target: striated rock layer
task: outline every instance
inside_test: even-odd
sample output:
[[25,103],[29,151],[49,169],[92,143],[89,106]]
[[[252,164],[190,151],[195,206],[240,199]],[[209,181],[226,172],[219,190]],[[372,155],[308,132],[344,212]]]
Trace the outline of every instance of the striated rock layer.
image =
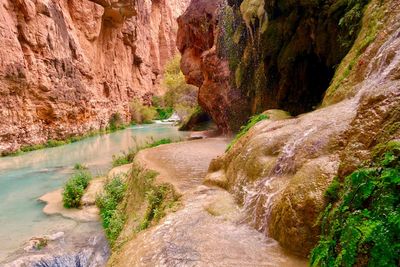
[[400,140],[400,0],[372,0],[365,11],[362,28],[358,37],[353,46],[338,68],[331,86],[327,92],[323,102],[324,107],[312,112],[293,118],[286,118],[277,110],[266,111],[270,118],[257,124],[222,157],[216,160],[211,164],[207,182],[222,186],[233,192],[237,200],[243,205],[247,215],[244,221],[280,242],[282,246],[300,255],[306,256],[316,244],[320,230],[319,216],[328,203],[323,194],[336,175],[341,180],[363,163],[371,159],[374,149],[391,140]]
[[161,92],[160,82],[164,64],[177,51],[175,46],[177,28],[176,19],[186,8],[188,0],[162,0],[158,1],[144,0],[15,0],[2,0],[0,6],[0,152],[17,150],[20,146],[42,143],[50,139],[61,139],[106,127],[112,114],[119,112],[126,123],[129,119],[129,103],[134,97],[148,102],[153,94]]

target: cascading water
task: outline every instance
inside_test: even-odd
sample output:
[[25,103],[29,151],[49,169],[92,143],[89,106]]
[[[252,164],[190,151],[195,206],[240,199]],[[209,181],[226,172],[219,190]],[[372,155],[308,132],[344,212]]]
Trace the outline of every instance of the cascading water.
[[[283,191],[289,180],[285,175],[289,175],[295,170],[295,159],[296,151],[298,148],[308,136],[317,129],[313,127],[303,133],[294,135],[291,141],[287,142],[283,148],[275,164],[264,178],[242,187],[243,192],[243,207],[245,218],[241,221],[251,225],[251,226],[264,233],[268,236],[268,220],[276,197]],[[235,186],[235,190],[239,190],[239,188]]]

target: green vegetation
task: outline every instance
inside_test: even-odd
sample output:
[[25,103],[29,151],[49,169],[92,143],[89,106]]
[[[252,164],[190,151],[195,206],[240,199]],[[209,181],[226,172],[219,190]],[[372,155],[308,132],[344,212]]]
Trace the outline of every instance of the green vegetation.
[[170,118],[175,111],[182,119],[184,119],[189,116],[197,105],[197,87],[187,84],[184,76],[180,69],[180,55],[177,55],[167,63],[165,68],[163,84],[167,92],[162,96],[152,96],[152,105],[150,106],[143,104],[139,99],[134,99],[130,104],[131,121],[138,124],[149,123],[156,119],[163,120]]
[[63,204],[65,208],[76,208],[80,207],[81,203],[81,199],[83,195],[85,190],[88,186],[89,185],[89,181],[92,179],[92,175],[87,171],[81,170],[79,170],[70,178],[64,186],[63,193]]
[[259,114],[259,115],[252,116],[246,125],[242,126],[239,133],[238,133],[228,146],[226,151],[229,151],[239,139],[243,136],[255,125],[259,122],[264,120],[269,119],[268,115],[263,114]]
[[174,111],[184,120],[193,112],[197,105],[197,95],[198,91],[197,87],[187,84],[184,76],[180,69],[180,55],[177,55],[167,63],[165,69],[164,74],[164,78],[163,83],[167,91],[166,92],[162,99],[155,99],[159,101],[153,101],[153,103],[159,111],[159,117],[170,117]]
[[172,208],[178,199],[180,197],[175,192],[172,186],[168,184],[164,184],[158,185],[154,183],[158,173],[150,170],[146,170],[136,165],[134,165],[131,172],[129,181],[130,181],[129,189],[132,188],[131,202],[132,200],[137,204],[142,203],[146,204],[147,208],[136,230],[139,231],[146,229],[154,223],[158,222],[166,214],[166,210]]
[[172,140],[167,138],[166,138],[155,141],[152,141],[145,144],[145,145],[141,146],[137,144],[135,148],[131,148],[128,152],[124,152],[120,155],[113,155],[113,159],[112,164],[113,167],[116,167],[124,165],[131,163],[136,155],[139,151],[147,148],[151,148],[159,146],[159,145],[168,144],[172,143]]
[[340,183],[338,180],[338,176],[337,178],[336,176],[330,185],[327,189],[325,193],[325,198],[326,198],[330,201],[328,202],[333,202],[337,200],[338,200],[339,196],[338,194],[340,189],[341,184]]
[[34,240],[37,241],[34,244],[34,248],[37,250],[41,250],[47,246],[48,244],[48,240],[45,238],[39,238]]
[[347,1],[339,1],[337,5],[333,5],[331,9],[340,8],[345,8],[345,13],[341,19],[340,19],[338,24],[340,32],[339,36],[339,40],[342,46],[347,47],[348,50],[352,45],[358,34],[360,27],[364,11],[364,8],[369,1],[370,0],[351,0]]
[[156,118],[157,112],[155,108],[151,106],[147,106],[142,103],[138,100],[134,100],[130,103],[130,107],[131,117],[132,122],[140,124],[147,124],[152,123],[152,121]]
[[74,170],[87,170],[88,169],[86,165],[85,167],[85,165],[80,163],[76,163],[74,166]]
[[143,149],[156,147],[161,145],[168,144],[172,143],[172,140],[168,138],[162,138],[164,139],[160,139],[160,140],[149,143],[142,148]]
[[157,222],[166,215],[167,210],[174,207],[179,197],[175,192],[172,186],[168,184],[155,184],[155,179],[159,173],[150,170],[146,170],[134,163],[128,177],[127,183],[124,183],[119,177],[110,181],[105,185],[103,194],[97,197],[96,204],[99,207],[103,225],[107,237],[112,247],[115,249],[122,240],[117,244],[117,241],[127,223],[131,230],[128,235],[134,234],[147,228]]
[[77,136],[72,136],[67,138],[63,140],[54,140],[52,139],[47,141],[46,143],[33,145],[26,145],[21,147],[18,151],[10,152],[5,151],[0,154],[1,157],[10,156],[18,156],[25,153],[42,149],[47,148],[51,148],[65,145],[77,142],[87,138],[105,134],[111,133],[116,131],[125,129],[128,126],[120,121],[120,115],[114,115],[110,119],[109,123],[109,127],[105,129],[95,130],[97,131],[91,131],[85,134]]
[[170,184],[161,184],[163,185],[152,186],[146,191],[147,209],[143,219],[138,227],[138,231],[146,229],[154,222],[157,222],[166,215],[166,210],[172,208],[175,203],[179,198]]
[[123,228],[126,219],[126,215],[122,211],[120,205],[125,195],[126,189],[127,187],[120,177],[116,177],[105,184],[104,189],[104,193],[96,198],[96,204],[100,210],[100,215],[102,220],[102,224],[105,230],[106,235],[111,245],[114,245],[115,242]]
[[123,121],[121,116],[118,112],[113,114],[112,114],[109,120],[109,122],[108,127],[109,131],[114,132],[118,130],[125,129],[126,127],[126,126]]
[[[400,142],[393,141],[384,146],[379,146],[375,151],[375,157],[371,164],[358,170],[346,177],[341,186],[336,179],[326,193],[331,202],[322,215],[322,234],[318,244],[311,253],[310,266],[398,266],[400,258],[400,196],[399,192],[400,184]],[[333,198],[330,196],[338,196]]]
[[[343,29],[341,30],[345,35],[347,31],[350,36],[341,37],[344,46],[348,46],[353,41],[345,41],[346,39],[353,38],[358,37],[356,41],[347,56],[342,61],[336,72],[331,84],[326,93],[324,105],[332,104],[332,100],[336,102],[346,96],[348,90],[349,90],[353,87],[345,85],[345,81],[350,75],[355,67],[360,64],[359,60],[360,56],[365,50],[375,39],[382,27],[382,20],[384,19],[385,11],[384,12],[385,6],[379,1],[372,1],[367,10],[363,21],[362,18],[365,6],[369,1],[361,0],[355,0],[353,1],[349,1],[346,14],[339,22],[339,26]],[[361,20],[363,24],[359,33],[359,29]],[[339,99],[334,99],[334,95],[338,95]],[[372,5],[372,2],[378,3],[378,5]]]
[[161,120],[165,120],[169,118],[173,115],[174,111],[175,110],[171,107],[164,107],[166,108],[160,107],[156,107],[157,115],[156,119]]
[[113,155],[112,158],[112,167],[116,167],[124,165],[131,163],[133,159],[137,152],[136,150],[130,149],[127,153],[125,152],[119,155]]

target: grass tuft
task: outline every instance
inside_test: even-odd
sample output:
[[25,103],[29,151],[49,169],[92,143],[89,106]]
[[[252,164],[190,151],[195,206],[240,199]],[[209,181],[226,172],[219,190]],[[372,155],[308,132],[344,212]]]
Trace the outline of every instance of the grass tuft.
[[242,126],[239,132],[227,147],[226,151],[229,151],[241,137],[242,137],[255,125],[259,122],[264,120],[269,119],[268,115],[263,114],[259,114],[259,115],[252,116],[246,125]]
[[144,146],[138,146],[137,144],[136,148],[132,148],[127,152],[123,152],[122,154],[118,155],[113,155],[113,159],[112,164],[113,167],[116,167],[132,163],[134,158],[139,151],[144,149],[156,147],[164,144],[168,144],[172,143],[172,139],[164,138],[159,140],[146,143]]

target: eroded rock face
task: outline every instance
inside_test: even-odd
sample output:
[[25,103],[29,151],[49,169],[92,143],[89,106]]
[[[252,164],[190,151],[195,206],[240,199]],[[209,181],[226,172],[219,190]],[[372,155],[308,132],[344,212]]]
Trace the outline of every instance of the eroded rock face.
[[218,26],[219,8],[225,4],[224,0],[213,1],[201,0],[193,0],[184,14],[178,18],[179,29],[177,42],[178,48],[182,54],[181,67],[182,71],[186,77],[187,82],[199,87],[198,101],[202,108],[209,114],[224,133],[229,133],[232,129],[233,120],[243,122],[247,117],[249,112],[237,112],[246,107],[246,96],[239,91],[230,86],[230,71],[228,63],[226,59],[220,57],[217,52],[217,43],[219,34],[221,29]]
[[[342,178],[349,174],[364,162],[370,160],[375,146],[394,139],[400,140],[400,52],[400,1],[371,1],[364,18],[366,22],[348,57],[353,57],[364,42],[365,36],[373,23],[377,14],[381,14],[380,21],[383,31],[378,31],[375,39],[356,58],[356,64],[347,78],[347,98],[339,92],[333,92],[325,98],[327,102],[334,98],[337,103],[294,118],[279,120],[271,113],[271,119],[263,121],[252,128],[225,156],[214,161],[211,165],[207,183],[222,185],[235,194],[237,199],[247,211],[247,216],[244,221],[277,240],[286,248],[297,254],[306,256],[317,242],[320,229],[319,215],[325,208],[327,204],[324,193],[335,176]],[[343,69],[349,62],[347,58],[338,69]],[[341,75],[336,75],[334,83],[343,78]]]
[[213,118],[224,132],[237,131],[251,115],[262,112],[267,109],[284,109],[294,115],[313,110],[321,101],[337,66],[348,51],[357,35],[362,8],[368,2],[361,0],[356,3],[349,1],[292,1],[280,0],[276,1],[264,0],[223,0],[210,2],[202,0],[193,0],[188,9],[179,19],[178,47],[182,54],[182,69],[187,78],[188,82],[200,87],[199,94],[199,103]]
[[159,93],[161,89],[160,82],[164,64],[176,51],[175,43],[177,28],[176,19],[185,9],[189,1],[175,0],[170,1],[130,0],[20,0],[16,1],[6,0],[0,4],[0,47],[0,152],[17,150],[20,146],[42,143],[50,139],[59,139],[106,127],[112,114],[119,112],[126,123],[129,119],[129,103],[134,97],[149,101],[152,94]]

